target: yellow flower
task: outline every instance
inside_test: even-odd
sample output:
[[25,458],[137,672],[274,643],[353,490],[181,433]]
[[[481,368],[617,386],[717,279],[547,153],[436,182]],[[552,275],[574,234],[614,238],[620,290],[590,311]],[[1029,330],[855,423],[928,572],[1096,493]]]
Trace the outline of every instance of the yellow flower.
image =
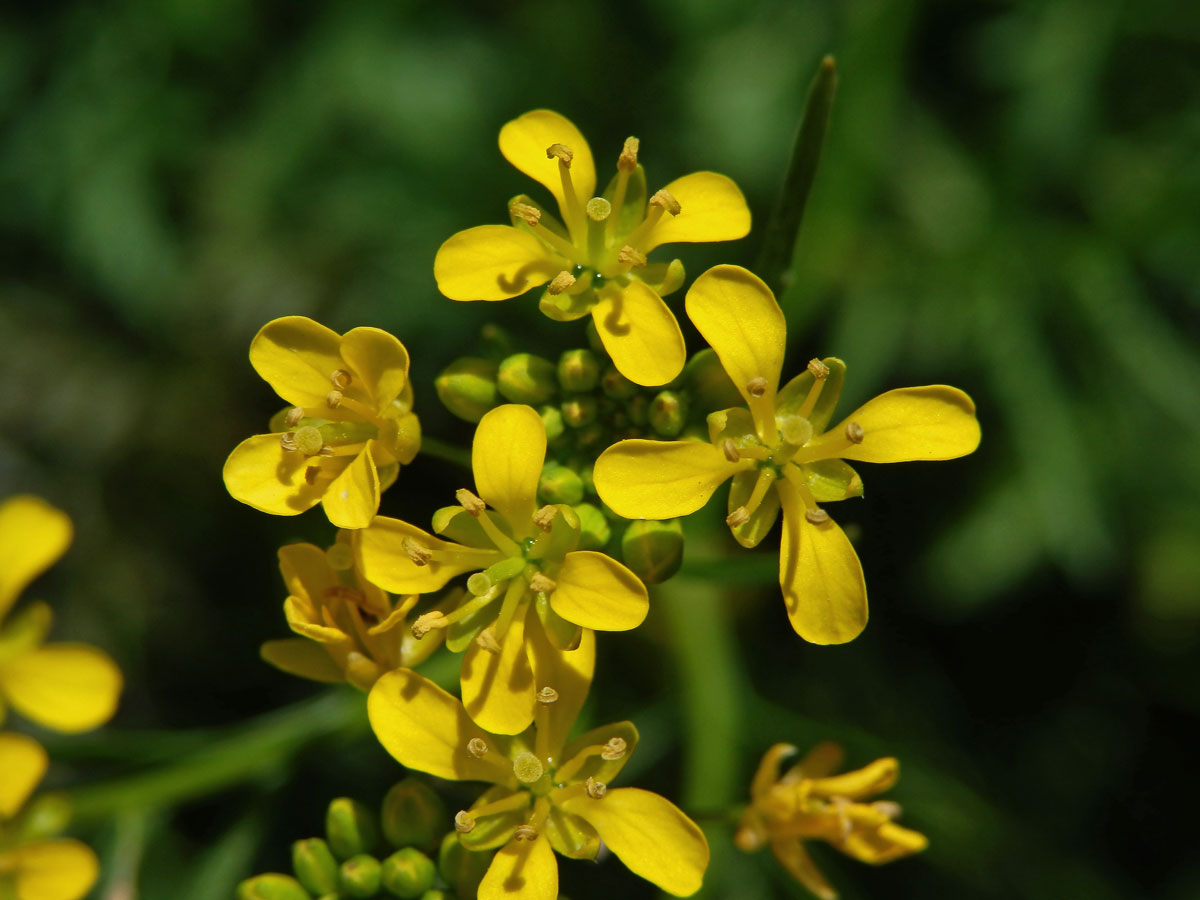
[[685,346],[677,321],[661,298],[682,285],[682,263],[647,264],[646,255],[663,243],[734,240],[748,234],[751,215],[737,186],[726,176],[702,171],[676,179],[647,199],[646,177],[637,160],[638,139],[629,137],[617,161],[617,173],[601,196],[595,197],[596,173],[589,145],[571,122],[550,110],[533,110],[506,124],[499,134],[500,151],[512,165],[547,188],[557,201],[562,222],[524,194],[509,202],[511,225],[482,225],[454,234],[440,247],[433,267],[440,291],[452,300],[502,301],[549,282],[539,306],[547,316],[564,322],[590,314],[607,351],[621,374],[640,385],[662,385],[678,375],[685,360]]
[[472,721],[458,700],[418,674],[401,668],[380,678],[368,697],[368,712],[373,729],[384,747],[403,765],[445,779],[484,781],[493,784],[470,809],[459,812],[453,820],[463,846],[475,851],[498,849],[479,887],[479,900],[552,900],[557,896],[558,876],[554,852],[575,859],[595,859],[601,841],[634,873],[676,896],[689,896],[700,888],[710,854],[702,831],[679,809],[657,794],[634,788],[608,788],[636,747],[638,733],[630,721],[596,728],[567,743],[566,737],[587,695],[594,666],[594,644],[587,640],[571,657],[556,684],[541,684],[536,724],[515,737],[491,734]]
[[393,336],[376,328],[358,327],[341,336],[309,318],[293,315],[268,322],[251,342],[250,364],[291,407],[271,419],[271,434],[252,436],[233,450],[224,467],[224,482],[233,497],[255,508],[275,515],[296,515],[321,502],[330,521],[339,528],[362,528],[378,511],[380,493],[396,479],[400,464],[410,463],[420,447],[420,426],[412,408],[412,390],[408,380],[409,356],[403,345]]
[[408,628],[408,615],[419,601],[419,595],[412,594],[396,602],[383,590],[364,579],[356,564],[349,531],[340,531],[336,542],[326,550],[307,543],[290,544],[279,549],[280,568],[289,592],[283,608],[290,627],[302,637],[268,641],[261,648],[262,657],[285,672],[319,681],[335,683],[345,680],[367,691],[381,674],[396,668],[417,666],[436,650],[441,636],[419,641]]
[[972,399],[956,388],[938,385],[892,390],[869,401],[832,428],[828,427],[843,381],[844,365],[839,359],[816,360],[778,391],[786,338],[784,317],[769,289],[753,274],[736,266],[718,266],[697,278],[686,298],[687,314],[714,350],[747,405],[709,415],[710,442],[625,440],[609,448],[597,460],[593,475],[599,497],[615,512],[627,518],[667,519],[686,515],[701,508],[720,484],[732,478],[727,523],[742,546],[755,547],[772,527],[782,507],[783,529],[779,580],[792,626],[803,639],[820,644],[842,643],[857,637],[867,622],[866,591],[861,567],[850,541],[819,504],[861,495],[862,482],[845,460],[884,462],[951,459],[975,450],[981,437]]
[[416,634],[447,627],[447,646],[454,652],[465,650],[460,683],[467,710],[480,726],[495,733],[518,734],[534,719],[536,683],[554,683],[556,673],[590,629],[625,630],[639,626],[648,612],[648,593],[639,579],[624,566],[599,552],[574,550],[580,531],[578,518],[568,505],[536,507],[536,494],[547,445],[545,427],[538,413],[529,406],[505,405],[488,412],[478,424],[471,452],[477,496],[466,489],[458,491],[460,506],[443,508],[434,515],[433,528],[448,541],[394,518],[380,517],[355,535],[365,577],[394,594],[435,592],[456,576],[475,572],[467,581],[469,595],[453,613],[432,612],[418,618],[413,627]]
[[44,749],[30,737],[10,732],[0,732],[0,834],[0,896],[24,900],[77,900],[85,895],[95,882],[98,874],[98,861],[90,848],[74,839],[29,838],[22,833],[17,815],[45,772],[48,760]]
[[7,622],[3,621],[23,588],[64,553],[72,538],[72,525],[67,515],[36,497],[25,495],[11,498],[0,505],[0,722],[8,704],[26,717],[46,727],[69,733],[91,729],[110,719],[115,709],[123,681],[119,669],[109,656],[94,647],[76,643],[43,643],[52,623],[52,613],[47,603],[33,602]]
[[756,851],[768,842],[777,858],[793,877],[823,900],[833,900],[837,895],[818,870],[804,846],[804,840],[823,840],[859,861],[878,865],[926,849],[927,839],[919,833],[893,823],[900,812],[898,805],[889,801],[862,802],[890,788],[898,778],[898,762],[893,758],[882,758],[857,771],[834,775],[844,758],[841,748],[831,743],[822,743],[780,777],[779,762],[798,751],[792,746],[780,743],[767,750],[751,783],[752,802],[742,816],[734,841],[743,851]]

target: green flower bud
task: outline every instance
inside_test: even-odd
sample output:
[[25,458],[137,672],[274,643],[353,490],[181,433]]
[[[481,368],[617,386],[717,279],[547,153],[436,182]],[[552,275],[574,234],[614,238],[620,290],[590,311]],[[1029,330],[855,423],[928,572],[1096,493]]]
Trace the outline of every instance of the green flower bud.
[[444,891],[435,889],[431,889],[421,895],[420,900],[456,900],[455,894]]
[[584,494],[584,485],[579,475],[573,470],[550,459],[544,466],[538,485],[538,494],[544,504],[576,504],[582,501]]
[[633,397],[638,391],[638,386],[621,375],[615,367],[610,366],[606,369],[601,378],[601,388],[606,396],[615,400],[625,400]]
[[714,351],[709,347],[691,356],[685,366],[681,377],[692,393],[701,411],[705,413],[717,410],[743,405],[744,401],[737,389],[726,373]]
[[611,529],[607,518],[599,508],[589,503],[580,503],[573,506],[580,520],[580,533],[578,550],[600,550],[607,544],[611,536]]
[[380,862],[369,854],[358,854],[343,862],[339,874],[340,894],[350,898],[372,898],[379,890],[381,885],[382,869]]
[[431,851],[437,846],[449,817],[445,807],[438,795],[425,782],[409,777],[394,785],[387,793],[382,803],[381,824],[385,839],[394,847],[416,847]]
[[547,441],[551,442],[557,439],[564,433],[565,427],[561,412],[557,406],[546,405],[539,408],[539,412],[546,430]]
[[436,875],[436,867],[430,858],[414,847],[407,847],[394,853],[383,862],[382,873],[382,882],[385,890],[402,900],[414,900],[432,888]]
[[598,408],[595,398],[585,395],[580,395],[568,399],[562,403],[560,408],[564,422],[572,428],[580,428],[594,422],[597,416]]
[[481,327],[480,336],[483,350],[489,358],[500,359],[513,353],[515,348],[513,340],[507,331],[499,325],[488,323]]
[[649,423],[659,437],[675,438],[685,427],[689,404],[687,395],[677,391],[663,390],[651,401],[649,408]]
[[600,361],[589,349],[566,350],[560,357],[557,370],[559,382],[563,392],[590,392],[598,385],[601,369]]
[[682,528],[678,519],[661,521],[641,520],[630,522],[621,540],[622,557],[625,564],[647,584],[661,583],[676,573],[682,563],[684,544]]
[[529,353],[519,353],[505,358],[500,364],[497,379],[497,386],[500,393],[511,402],[535,405],[547,403],[556,395],[558,386],[555,365],[548,360]]
[[291,876],[275,873],[265,873],[242,881],[237,888],[237,900],[311,900],[309,893]]
[[372,852],[377,841],[377,826],[373,814],[362,804],[350,798],[338,798],[330,802],[326,819],[326,834],[330,848],[338,859],[344,860],[357,855]]
[[590,349],[602,360],[607,360],[609,357],[597,330],[594,320],[589,317],[586,329],[586,336]]
[[439,398],[451,413],[469,422],[478,422],[485,413],[499,404],[496,381],[498,368],[496,362],[476,357],[463,357],[450,364],[434,381]]
[[649,418],[649,410],[650,402],[646,395],[641,393],[629,399],[625,406],[626,412],[632,425],[637,426],[644,426],[648,424]]
[[474,900],[479,885],[490,864],[493,854],[485,851],[481,852],[470,851],[463,847],[456,833],[452,831],[443,839],[438,858],[438,869],[443,879],[448,883],[458,896],[467,900]]
[[301,884],[309,891],[318,896],[334,892],[338,890],[338,865],[327,843],[319,838],[311,838],[294,842],[292,849],[293,871]]
[[70,800],[66,794],[57,792],[48,792],[37,795],[28,802],[19,818],[12,824],[13,832],[6,833],[5,837],[18,837],[20,842],[29,842],[57,836],[67,828],[71,820],[72,808]]

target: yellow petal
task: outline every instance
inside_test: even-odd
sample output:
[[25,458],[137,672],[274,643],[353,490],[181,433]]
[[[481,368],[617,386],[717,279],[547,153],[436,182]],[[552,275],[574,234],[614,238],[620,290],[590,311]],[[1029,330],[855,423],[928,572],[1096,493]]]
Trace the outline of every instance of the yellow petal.
[[674,315],[655,291],[643,282],[634,280],[622,289],[606,289],[592,309],[592,316],[602,342],[617,369],[629,380],[644,386],[663,385],[675,378],[682,369],[686,356],[684,339]]
[[31,495],[18,495],[0,504],[0,620],[7,613],[21,591],[64,553],[72,538],[72,523],[67,515],[39,498]]
[[558,895],[558,875],[557,864],[551,844],[544,836],[531,841],[511,840],[497,852],[477,890],[478,900],[555,900]]
[[533,722],[536,689],[525,645],[525,613],[515,616],[500,642],[500,652],[496,653],[472,642],[463,655],[461,674],[461,689],[464,707],[478,726],[493,734],[519,734]]
[[321,484],[311,485],[306,482],[305,470],[316,462],[297,451],[289,452],[283,450],[278,433],[250,437],[236,447],[225,462],[223,473],[225,486],[232,497],[261,511],[276,515],[296,515],[305,511],[320,501],[324,488]]
[[811,791],[831,797],[838,796],[853,800],[866,799],[889,789],[897,781],[899,773],[898,760],[889,757],[877,760],[859,769],[837,775],[831,775],[811,779]]
[[703,507],[718,486],[741,470],[753,467],[751,460],[728,461],[722,452],[710,444],[696,441],[665,442],[641,440],[623,440],[605,450],[596,461],[593,476],[596,489],[601,499],[617,514],[626,518],[666,519],[687,515]]
[[793,745],[785,743],[777,743],[767,750],[761,759],[751,783],[751,799],[756,802],[764,798],[770,789],[779,779],[779,771],[780,763],[783,759],[793,755],[797,752],[797,748]]
[[841,746],[831,741],[823,741],[814,746],[799,762],[788,771],[783,780],[790,783],[803,778],[813,779],[826,777],[833,774],[841,766],[844,759],[844,752]]
[[860,861],[876,865],[888,862],[926,849],[929,841],[921,833],[890,822],[884,822],[876,829],[855,829],[846,838],[839,848]]
[[552,645],[541,626],[540,620],[535,613],[528,616],[526,637],[537,688],[550,686],[558,693],[558,699],[548,707],[546,716],[538,721],[538,746],[556,759],[566,759],[560,752],[587,698],[595,667],[595,634],[587,629],[582,630],[578,647],[573,650],[562,650]]
[[716,352],[723,367],[753,413],[760,437],[768,444],[775,443],[774,403],[786,341],[786,326],[782,312],[769,288],[754,274],[738,266],[721,265],[708,270],[694,282],[685,299],[686,312],[701,334]]
[[0,821],[12,819],[23,805],[45,773],[49,757],[39,743],[24,735],[11,732],[0,732],[0,771],[5,775],[0,780]]
[[566,209],[558,160],[547,158],[546,150],[558,142],[568,147],[574,155],[570,168],[571,178],[578,201],[582,206],[594,195],[596,181],[595,166],[590,148],[583,136],[571,122],[556,112],[540,109],[529,112],[503,125],[499,137],[499,146],[503,155],[515,168],[537,181],[549,190],[557,201],[565,219]]
[[594,860],[600,848],[600,839],[594,828],[581,817],[568,813],[556,806],[552,806],[544,824],[543,833],[549,840],[554,850],[560,854],[575,859]]
[[57,643],[47,645],[9,660],[0,667],[0,691],[20,714],[46,727],[65,732],[78,732],[96,727],[108,720],[114,713],[122,685],[121,672],[109,656],[96,648],[82,644]]
[[438,250],[434,263],[434,274],[440,291],[450,299],[464,301],[498,301],[517,296],[546,282],[569,265],[554,254],[533,234],[507,225],[483,225],[458,232],[445,241]]
[[472,467],[479,496],[506,518],[516,537],[523,537],[532,526],[531,520],[536,509],[538,484],[545,459],[546,441],[545,426],[539,414],[528,405],[505,404],[490,411],[479,421],[472,447]]
[[333,387],[330,378],[333,372],[345,367],[339,352],[341,338],[337,333],[307,317],[289,316],[267,322],[252,341],[249,355],[252,366],[280,397],[296,406],[323,407],[328,393]]
[[384,409],[402,394],[408,382],[409,355],[403,344],[388,332],[372,327],[357,327],[346,333],[341,339],[340,355],[352,370],[359,387],[366,391],[376,409]]
[[[375,734],[386,750],[404,766],[446,779],[485,781],[516,788],[516,782],[502,748],[496,746],[496,739],[473,722],[457,699],[414,671],[401,668],[381,676],[369,693],[367,707],[370,722]],[[480,758],[467,751],[467,743],[477,738],[492,748]]]
[[688,896],[699,890],[709,859],[709,849],[703,833],[682,811],[657,794],[634,788],[618,788],[607,792],[601,800],[595,800],[584,794],[563,803],[562,808],[585,819],[596,829],[604,843],[631,871],[669,893],[678,896]]
[[289,638],[264,642],[260,648],[260,654],[264,661],[289,674],[324,683],[340,683],[346,679],[340,668],[332,659],[323,646],[305,638]]
[[282,546],[277,553],[282,575],[289,594],[308,599],[314,602],[320,600],[328,589],[336,587],[339,583],[336,574],[328,562],[325,551],[311,543],[296,543]]
[[[371,582],[392,593],[422,593],[440,589],[451,579],[460,574],[482,570],[500,558],[499,551],[468,548],[438,538],[412,525],[389,517],[377,516],[369,527],[355,532],[363,574]],[[406,540],[432,552],[432,559],[424,566],[415,564],[406,550]]]
[[665,243],[725,241],[742,238],[750,231],[751,215],[741,191],[731,179],[718,173],[703,171],[681,177],[668,184],[665,189],[679,202],[681,210],[677,216],[665,214],[648,237],[646,251]]
[[[880,463],[919,460],[940,460],[956,458],[973,452],[980,442],[980,430],[971,398],[957,388],[940,385],[891,390],[869,401],[828,432],[809,445],[813,450],[835,442],[839,448],[833,455],[846,459]],[[845,429],[849,422],[856,422],[863,430],[863,442],[843,447]]]
[[338,528],[361,529],[367,527],[378,511],[380,494],[378,473],[374,462],[372,448],[377,442],[372,438],[332,482],[322,496],[323,508],[330,522]]
[[798,882],[822,900],[834,900],[838,895],[816,867],[800,839],[790,839],[772,842],[771,847],[777,859]]
[[784,478],[775,483],[783,508],[783,533],[780,555],[780,583],[789,618],[795,631],[808,642],[819,644],[836,644],[848,642],[862,632],[868,616],[865,582],[856,551],[832,517],[817,525],[807,520],[804,506],[794,486]]
[[16,897],[20,900],[79,900],[90,890],[98,876],[99,868],[96,856],[89,847],[74,839],[56,839],[21,846],[12,852],[15,860]]
[[557,586],[551,595],[551,605],[554,611],[565,619],[588,629],[619,631],[635,628],[643,622],[649,609],[648,591],[638,577],[626,567],[604,554],[594,551],[575,551],[567,554],[561,567],[554,577]]

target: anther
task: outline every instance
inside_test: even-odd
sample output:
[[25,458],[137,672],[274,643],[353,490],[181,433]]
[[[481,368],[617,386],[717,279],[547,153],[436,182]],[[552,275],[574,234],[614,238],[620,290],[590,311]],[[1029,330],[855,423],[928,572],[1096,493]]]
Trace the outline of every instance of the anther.
[[326,394],[325,401],[327,406],[332,409],[336,408],[341,404],[343,397],[343,393],[338,390],[332,390]]
[[466,746],[468,753],[475,758],[483,758],[489,749],[485,741],[477,737],[469,740]]
[[546,151],[547,158],[552,159],[556,158],[563,164],[569,168],[573,160],[573,151],[565,145],[560,143],[553,143]]
[[434,629],[445,627],[447,625],[446,618],[440,611],[431,611],[420,616],[412,623],[411,628],[412,633],[415,638],[420,639]]
[[749,394],[755,398],[762,397],[765,393],[769,385],[768,381],[764,378],[760,376],[756,376],[746,383],[746,389]]
[[515,839],[519,841],[527,841],[531,842],[537,839],[539,835],[538,830],[533,825],[524,824],[517,827],[514,832]]
[[458,833],[465,834],[470,833],[476,826],[476,819],[466,810],[460,810],[454,817],[454,825],[455,829]]
[[638,154],[640,143],[639,139],[631,136],[626,139],[621,153],[618,159],[617,166],[618,170],[628,172],[632,172],[636,169],[638,162]]
[[750,514],[745,506],[739,506],[727,515],[725,522],[730,527],[737,527],[743,524],[749,520]]
[[618,736],[613,736],[605,745],[600,755],[603,760],[610,761],[614,761],[622,759],[625,755],[627,748],[627,742],[622,738]]
[[557,583],[539,571],[530,578],[529,585],[533,591],[541,593],[550,593],[554,591]]
[[501,652],[500,644],[496,638],[494,628],[489,627],[482,630],[475,638],[475,644],[486,651],[496,654]]
[[617,258],[618,262],[636,267],[643,267],[647,265],[647,256],[629,245],[625,245],[617,254]]
[[298,446],[296,442],[294,432],[287,432],[280,435],[280,445],[285,451],[292,452],[297,450]]
[[351,382],[352,378],[350,373],[343,369],[338,369],[330,374],[330,380],[334,388],[344,391],[348,387]]
[[574,276],[566,270],[562,271],[552,279],[547,288],[548,293],[552,295],[558,295],[563,293],[573,286],[576,280]]
[[306,456],[313,456],[319,453],[324,443],[323,437],[317,428],[309,425],[300,428],[292,433],[292,439],[295,443],[298,450]]
[[533,521],[536,527],[543,532],[547,533],[551,531],[555,519],[559,513],[558,507],[551,505],[545,505],[536,512],[533,517]]
[[412,563],[419,567],[427,566],[431,560],[433,555],[430,549],[414,539],[406,536],[402,541],[401,547]]
[[558,692],[553,688],[549,686],[545,686],[540,689],[536,695],[537,702],[543,705],[550,705],[554,703],[558,700],[559,696]]
[[811,523],[817,525],[823,524],[829,520],[829,514],[822,509],[816,508],[806,510],[805,515],[806,520]]
[[722,444],[722,450],[727,460],[731,462],[735,462],[739,461],[741,457],[735,444],[731,439],[725,439]]
[[529,204],[521,203],[517,202],[510,205],[509,212],[511,216],[521,219],[530,227],[535,227],[539,224],[542,213],[539,209]]
[[477,518],[486,510],[486,505],[483,500],[469,490],[464,488],[456,491],[456,499],[473,517]]
[[533,754],[527,751],[521,751],[512,758],[512,766],[514,774],[518,780],[525,784],[533,784],[542,778],[545,770],[541,760]]
[[611,213],[612,209],[611,203],[606,199],[602,197],[592,197],[585,205],[585,212],[592,221],[599,222],[606,220]]
[[681,207],[677,200],[667,191],[660,189],[649,199],[649,205],[662,207],[667,212],[676,217],[681,211]]
[[304,410],[300,407],[294,407],[288,411],[284,421],[287,428],[295,428],[304,416]]
[[864,438],[864,430],[859,423],[852,421],[846,424],[844,431],[846,439],[855,444],[861,444]]
[[597,781],[594,777],[589,776],[586,781],[586,785],[585,789],[587,794],[590,798],[598,800],[604,797],[607,791],[607,784]]
[[892,801],[876,801],[871,804],[872,808],[889,819],[895,819],[899,817],[902,811],[900,805]]
[[814,358],[808,362],[807,367],[808,372],[813,375],[815,379],[821,380],[827,378],[830,372],[829,368],[820,360]]

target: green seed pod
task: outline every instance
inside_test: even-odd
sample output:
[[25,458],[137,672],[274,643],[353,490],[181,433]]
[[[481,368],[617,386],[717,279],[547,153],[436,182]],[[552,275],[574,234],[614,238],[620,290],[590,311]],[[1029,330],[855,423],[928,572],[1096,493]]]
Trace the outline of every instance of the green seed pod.
[[338,798],[330,802],[326,819],[326,834],[330,848],[338,859],[344,860],[357,855],[371,852],[376,844],[378,827],[372,813],[362,804],[350,798]]
[[595,398],[587,395],[579,395],[565,400],[560,407],[563,420],[569,427],[580,428],[590,424],[595,421],[598,411],[597,403]]
[[576,504],[582,501],[584,494],[584,485],[579,475],[571,469],[552,460],[544,465],[538,486],[538,495],[545,504]]
[[435,380],[435,387],[442,403],[456,416],[470,422],[478,422],[485,413],[500,403],[496,384],[498,365],[492,361],[476,357],[463,357],[450,364]]
[[309,893],[291,876],[275,873],[265,873],[242,881],[237,888],[237,900],[311,900]]
[[630,522],[621,540],[622,557],[625,564],[647,584],[662,583],[677,572],[682,562],[684,545],[682,528],[678,519],[661,521],[641,520]]
[[338,890],[338,865],[326,841],[319,838],[311,838],[294,842],[292,849],[293,871],[301,884],[309,891],[318,896],[334,892]]
[[339,874],[339,882],[340,892],[343,896],[360,900],[373,897],[381,889],[382,867],[378,860],[367,854],[358,854],[343,862]]
[[475,900],[478,887],[490,864],[493,854],[485,851],[481,852],[470,851],[463,847],[456,833],[452,831],[444,837],[439,853],[438,869],[442,877],[451,887],[458,897],[468,900]]
[[714,351],[709,347],[691,356],[682,373],[683,381],[691,392],[702,413],[743,405],[744,401],[737,389],[726,373]]
[[437,872],[432,860],[414,847],[407,847],[395,852],[382,863],[382,881],[384,889],[401,900],[414,900],[432,888]]
[[675,391],[663,390],[656,395],[649,405],[649,423],[659,437],[673,438],[679,435],[686,423],[689,404],[687,394]]
[[560,356],[557,371],[559,382],[563,392],[590,392],[598,385],[601,371],[601,364],[595,354],[586,349],[567,350]]
[[611,529],[608,521],[603,512],[593,504],[587,503],[578,503],[574,507],[580,521],[580,536],[577,550],[600,550],[607,544],[611,536]]
[[530,353],[519,353],[506,358],[500,363],[497,379],[497,386],[500,393],[511,402],[535,405],[547,403],[555,396],[558,388],[555,365],[548,360]]
[[431,851],[436,848],[449,818],[445,805],[434,791],[422,781],[411,777],[403,780],[392,787],[385,796],[382,804],[381,821],[383,834],[388,843],[395,847],[418,847],[424,850]]
[[539,412],[546,430],[547,441],[552,442],[561,436],[564,432],[565,426],[561,412],[557,406],[546,405],[539,408]]
[[611,366],[606,369],[601,378],[601,388],[606,396],[615,400],[626,400],[633,397],[638,391],[637,385],[627,379]]

